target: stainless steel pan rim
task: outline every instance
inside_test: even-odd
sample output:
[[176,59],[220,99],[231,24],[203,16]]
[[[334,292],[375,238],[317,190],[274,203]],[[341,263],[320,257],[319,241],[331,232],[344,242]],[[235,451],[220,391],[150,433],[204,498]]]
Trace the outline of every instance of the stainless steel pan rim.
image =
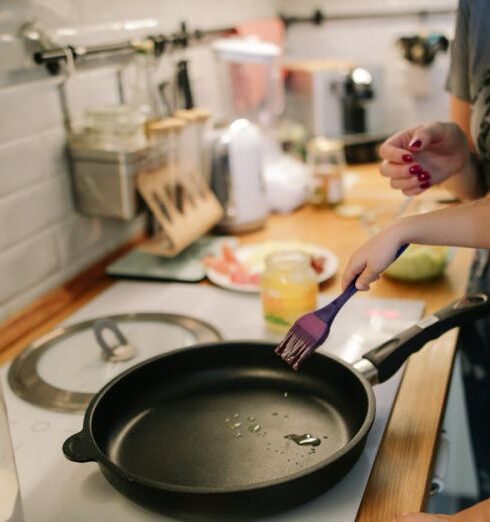
[[[42,356],[51,346],[76,333],[91,328],[100,318],[92,318],[92,319],[64,327],[57,328],[31,344],[15,359],[8,371],[8,380],[11,388],[17,396],[33,404],[53,411],[77,413],[85,411],[95,394],[67,390],[54,386],[43,380],[38,371],[38,363]],[[222,337],[218,330],[208,323],[192,317],[176,314],[148,312],[131,313],[108,316],[103,318],[116,322],[145,322],[150,321],[167,323],[179,326],[193,334],[198,344],[221,341]]]

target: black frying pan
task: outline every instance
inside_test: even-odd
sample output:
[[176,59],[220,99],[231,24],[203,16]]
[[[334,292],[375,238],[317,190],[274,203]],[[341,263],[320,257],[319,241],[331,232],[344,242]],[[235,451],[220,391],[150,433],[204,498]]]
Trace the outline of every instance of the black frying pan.
[[[375,401],[370,383],[384,381],[393,375],[410,354],[447,330],[489,314],[490,306],[488,295],[474,294],[457,301],[371,351],[352,366],[331,356],[313,354],[299,372],[294,372],[275,355],[271,344],[254,342],[227,342],[183,349],[151,359],[128,370],[111,381],[94,398],[86,411],[83,430],[64,441],[63,451],[69,459],[79,462],[96,461],[108,481],[120,492],[138,502],[174,516],[199,520],[236,520],[280,512],[320,494],[346,475],[361,454],[375,416]],[[287,436],[310,434],[312,438],[295,441]]]

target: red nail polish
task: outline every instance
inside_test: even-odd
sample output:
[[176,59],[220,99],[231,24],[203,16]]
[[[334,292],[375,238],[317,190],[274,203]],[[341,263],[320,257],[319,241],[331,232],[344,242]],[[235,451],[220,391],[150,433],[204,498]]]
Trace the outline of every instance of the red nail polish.
[[414,165],[409,168],[410,175],[411,174],[416,175],[421,173],[423,172],[421,166],[417,164]]
[[412,148],[419,148],[422,144],[421,140],[419,139],[418,139],[408,145]]
[[424,181],[426,182],[420,183],[420,188],[425,189],[429,188],[431,185],[432,184],[428,181]]
[[413,162],[413,156],[409,154],[405,154],[402,156],[402,160],[407,163],[409,163]]
[[422,182],[429,181],[431,177],[430,174],[430,173],[423,171],[417,175],[419,181]]

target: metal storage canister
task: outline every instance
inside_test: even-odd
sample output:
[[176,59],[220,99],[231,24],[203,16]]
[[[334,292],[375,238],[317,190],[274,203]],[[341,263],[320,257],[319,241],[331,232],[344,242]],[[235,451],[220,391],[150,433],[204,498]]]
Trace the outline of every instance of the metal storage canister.
[[141,201],[137,193],[135,179],[137,173],[146,168],[147,160],[154,155],[151,147],[146,147],[129,151],[117,151],[93,149],[73,140],[69,145],[69,153],[74,183],[76,204],[79,211],[90,216],[94,216],[127,220],[133,219],[141,209]]

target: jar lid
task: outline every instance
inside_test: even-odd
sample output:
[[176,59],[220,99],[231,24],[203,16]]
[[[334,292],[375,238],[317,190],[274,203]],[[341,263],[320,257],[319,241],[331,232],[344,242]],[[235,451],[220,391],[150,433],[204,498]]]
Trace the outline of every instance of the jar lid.
[[307,148],[309,152],[332,152],[343,151],[343,142],[338,139],[327,138],[323,136],[318,136],[313,138],[308,141]]
[[183,120],[187,122],[192,122],[197,121],[197,120],[196,116],[192,110],[180,109],[182,110],[177,110],[174,114],[175,117]]
[[148,123],[147,127],[148,133],[153,134],[166,134],[172,132],[180,132],[186,124],[182,119],[170,117]]
[[84,115],[84,119],[88,128],[99,129],[104,129],[118,127],[138,127],[144,123],[144,116],[128,105],[110,105],[108,106],[103,106],[95,107],[85,110]]
[[268,255],[265,260],[266,267],[279,267],[282,269],[293,269],[296,267],[310,267],[311,263],[311,257],[305,252],[298,250],[281,250],[283,251],[274,252]]

